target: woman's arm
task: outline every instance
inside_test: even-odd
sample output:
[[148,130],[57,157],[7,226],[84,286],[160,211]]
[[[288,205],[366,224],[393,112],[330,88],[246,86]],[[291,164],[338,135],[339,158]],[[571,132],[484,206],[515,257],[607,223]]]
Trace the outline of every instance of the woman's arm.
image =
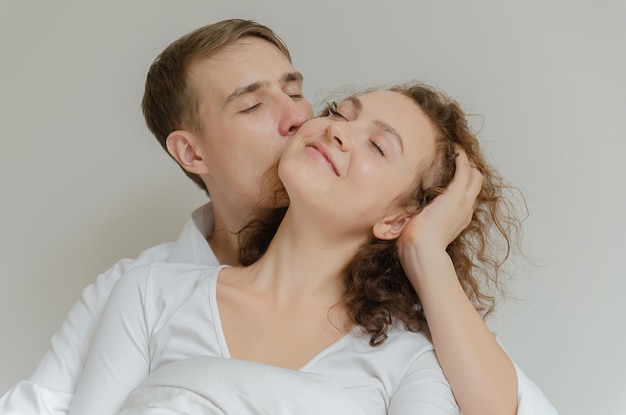
[[[428,347],[419,351],[415,360],[408,362],[402,361],[403,377],[391,397],[388,409],[388,415],[460,415],[459,408],[449,384],[445,377],[432,346],[429,342]],[[388,365],[395,365],[391,361]]]
[[454,179],[447,189],[419,214],[412,218],[402,234],[398,244],[400,258],[405,271],[420,298],[432,337],[438,359],[450,384],[461,411],[466,415],[481,414],[514,415],[517,409],[517,380],[514,366],[466,295],[458,279],[451,259],[445,249],[469,223],[474,209],[474,204],[482,185],[482,177],[478,170],[470,167],[466,154],[461,151],[456,163],[457,168]]
[[133,270],[126,274],[115,284],[103,313],[100,323],[94,337],[70,410],[70,415],[111,415],[117,412],[126,397],[139,382],[148,375],[150,366],[149,351],[149,332],[144,319],[145,286],[148,279],[149,267],[141,267]]

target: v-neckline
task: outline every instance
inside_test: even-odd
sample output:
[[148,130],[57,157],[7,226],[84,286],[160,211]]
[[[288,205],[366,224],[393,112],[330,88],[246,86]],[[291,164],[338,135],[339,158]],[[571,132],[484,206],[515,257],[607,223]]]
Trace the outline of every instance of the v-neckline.
[[[217,301],[217,287],[218,277],[222,269],[229,267],[228,265],[220,265],[214,272],[211,280],[209,296],[209,301],[213,317],[213,322],[214,328],[221,351],[224,358],[233,359],[230,352],[223,328],[221,317]],[[270,365],[271,366],[279,367],[283,369],[304,372],[312,365],[333,351],[340,348],[352,335],[356,328],[355,326],[334,342],[319,352],[298,369],[291,369],[280,366]],[[250,361],[252,363],[265,364],[260,362]]]

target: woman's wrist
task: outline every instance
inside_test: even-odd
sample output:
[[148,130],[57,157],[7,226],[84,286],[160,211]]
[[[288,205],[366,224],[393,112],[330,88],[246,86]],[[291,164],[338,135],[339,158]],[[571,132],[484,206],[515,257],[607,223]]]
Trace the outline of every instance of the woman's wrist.
[[459,284],[452,260],[445,249],[438,249],[431,246],[424,249],[406,251],[399,253],[401,262],[406,274],[417,293],[421,297],[428,295],[432,292],[435,294],[444,290],[450,287],[450,284]]

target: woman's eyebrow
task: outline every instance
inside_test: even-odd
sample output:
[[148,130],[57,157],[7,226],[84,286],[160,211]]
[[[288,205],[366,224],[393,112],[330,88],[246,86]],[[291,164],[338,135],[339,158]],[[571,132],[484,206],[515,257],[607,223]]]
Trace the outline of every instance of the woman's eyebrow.
[[403,142],[402,138],[395,128],[385,122],[381,120],[378,119],[374,121],[375,125],[380,128],[384,131],[388,133],[395,138],[395,139],[399,145],[401,150],[401,154],[404,151]]
[[[393,136],[397,142],[399,146],[402,154],[404,151],[403,140],[397,130],[387,123],[377,118],[374,123],[379,128]],[[357,97],[351,97],[346,100],[351,103],[358,112],[362,111],[363,106],[361,100]]]
[[357,97],[351,97],[347,99],[355,108],[357,111],[361,111],[363,106],[361,100]]

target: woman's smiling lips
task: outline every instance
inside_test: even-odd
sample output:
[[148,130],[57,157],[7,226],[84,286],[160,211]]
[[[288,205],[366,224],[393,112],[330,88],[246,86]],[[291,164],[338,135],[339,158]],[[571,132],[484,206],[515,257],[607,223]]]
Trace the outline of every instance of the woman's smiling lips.
[[339,174],[332,157],[326,147],[322,143],[318,142],[313,142],[306,145],[307,152],[314,157],[321,159],[331,167],[336,176],[339,176]]

